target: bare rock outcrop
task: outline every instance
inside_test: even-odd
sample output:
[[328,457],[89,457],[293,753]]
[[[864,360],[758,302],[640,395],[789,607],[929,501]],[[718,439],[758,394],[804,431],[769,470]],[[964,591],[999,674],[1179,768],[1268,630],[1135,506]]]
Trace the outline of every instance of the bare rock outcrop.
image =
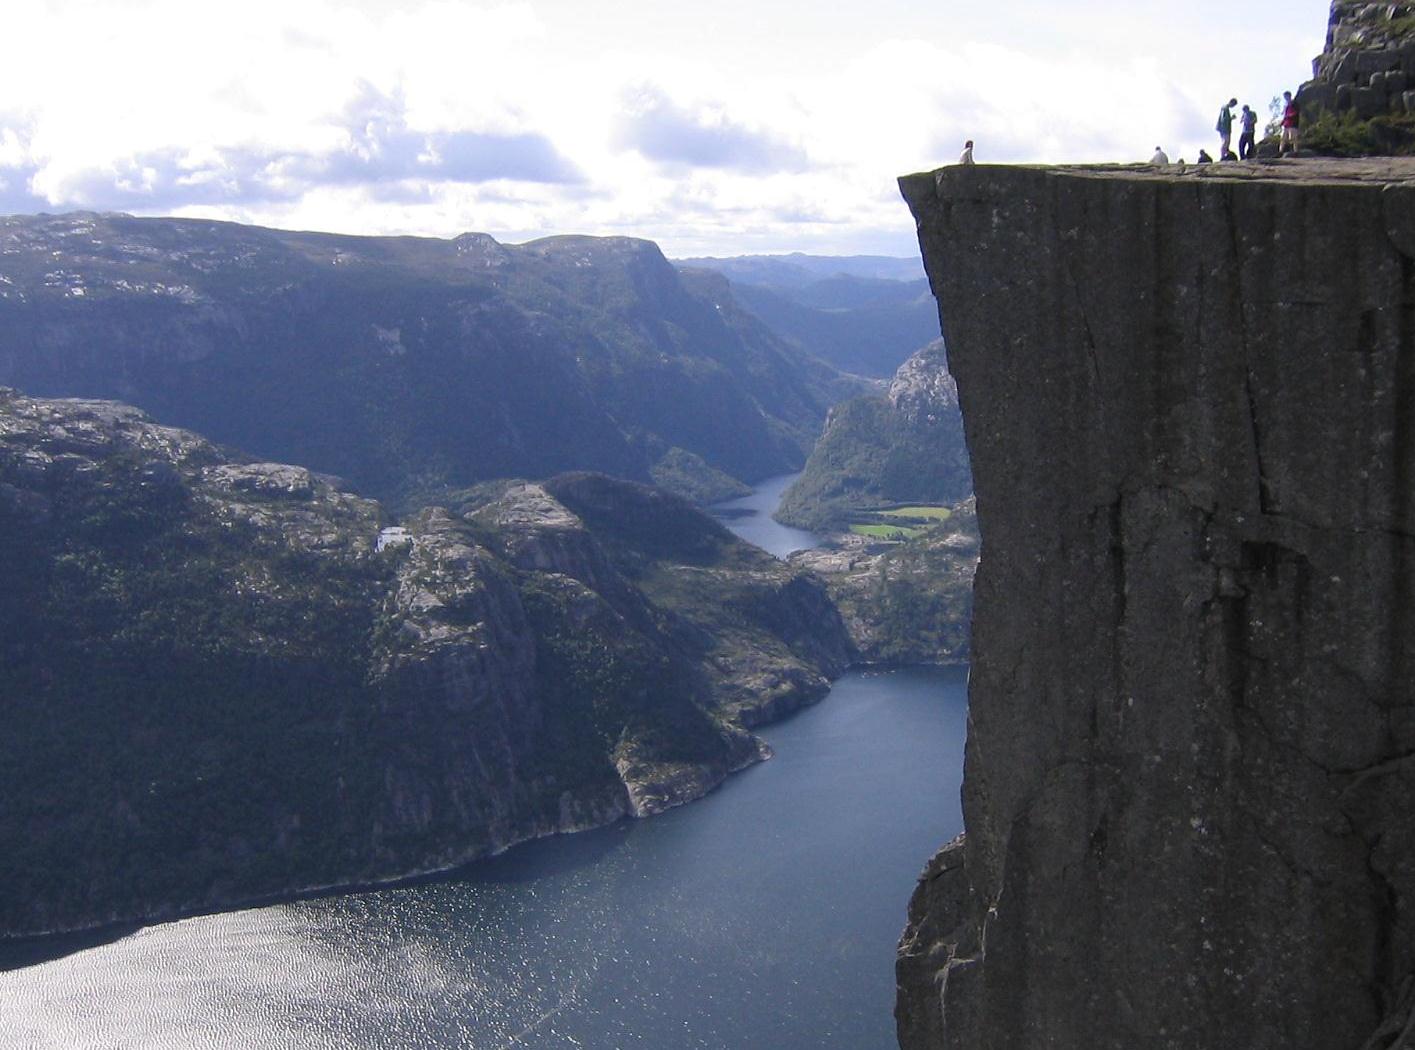
[[966,835],[930,863],[915,895],[899,961],[898,1027],[903,1048],[1312,1048],[1389,1050],[1407,1029],[1415,961],[1415,675],[1415,163],[1289,162],[1200,177],[1124,168],[952,168],[902,179],[942,318],[972,456],[982,548],[975,594],[970,728],[963,793]]
[[889,386],[888,395],[891,406],[913,424],[938,422],[957,411],[958,401],[956,383],[947,368],[947,354],[943,339],[935,340],[912,355],[898,369]]
[[0,938],[139,921],[441,871],[529,838],[655,813],[698,797],[768,751],[746,727],[819,698],[855,653],[821,582],[742,542],[683,500],[644,486],[587,473],[511,487],[479,512],[427,508],[397,529],[384,529],[383,507],[302,466],[252,461],[113,401],[33,399],[0,387],[0,695],[7,727],[0,744]]
[[1305,121],[1325,112],[1365,121],[1375,118],[1398,118],[1415,113],[1415,3],[1371,3],[1360,0],[1333,0],[1324,50],[1313,62],[1313,79],[1302,85],[1296,95]]

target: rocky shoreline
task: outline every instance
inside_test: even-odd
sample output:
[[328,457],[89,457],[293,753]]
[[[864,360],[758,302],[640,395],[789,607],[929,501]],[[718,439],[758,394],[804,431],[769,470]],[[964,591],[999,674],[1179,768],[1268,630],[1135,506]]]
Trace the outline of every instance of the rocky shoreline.
[[[699,800],[723,785],[730,776],[772,758],[771,746],[758,739],[755,754],[723,772],[710,774],[700,769],[681,769],[672,776],[645,783],[625,782],[622,798],[562,800],[562,813],[576,814],[553,826],[537,828],[474,850],[448,856],[421,868],[359,878],[354,881],[302,885],[278,892],[213,901],[179,903],[138,917],[116,913],[96,921],[13,934],[0,932],[0,950],[23,946],[38,946],[51,939],[121,930],[120,935],[145,927],[201,916],[290,903],[329,896],[396,888],[454,875],[469,865],[496,857],[525,844],[558,835],[573,834],[605,828],[626,820],[649,818]],[[827,699],[829,688],[811,698],[765,705],[748,727],[769,726]],[[954,666],[958,664],[859,664],[852,664],[842,672],[912,666]]]
[[38,400],[0,391],[0,520],[17,556],[0,567],[1,687],[17,699],[0,763],[10,804],[0,816],[6,894],[0,928],[9,937],[186,914],[346,886],[381,884],[448,870],[531,838],[661,811],[701,796],[766,752],[747,727],[819,699],[856,654],[822,584],[740,541],[686,502],[657,490],[596,475],[569,475],[506,489],[469,508],[427,510],[405,523],[405,541],[375,550],[385,521],[378,505],[298,466],[242,462],[193,433],[161,426],[134,409],[109,402]]

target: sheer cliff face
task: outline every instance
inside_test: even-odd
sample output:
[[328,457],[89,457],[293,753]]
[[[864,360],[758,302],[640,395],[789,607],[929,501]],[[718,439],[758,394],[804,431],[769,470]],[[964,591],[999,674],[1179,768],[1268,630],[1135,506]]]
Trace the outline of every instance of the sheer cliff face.
[[976,585],[970,733],[964,791],[966,840],[946,847],[922,878],[901,949],[898,1018],[903,1047],[1389,1047],[1410,1013],[1415,887],[1415,736],[1411,676],[1415,645],[1415,165],[1293,164],[1179,176],[1140,169],[952,169],[903,179],[941,314],[972,453],[983,554]]

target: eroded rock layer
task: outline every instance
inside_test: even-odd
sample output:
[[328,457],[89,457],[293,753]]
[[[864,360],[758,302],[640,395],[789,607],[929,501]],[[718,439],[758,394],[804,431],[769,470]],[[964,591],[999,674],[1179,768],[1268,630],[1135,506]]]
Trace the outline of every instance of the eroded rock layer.
[[964,839],[945,848],[922,877],[901,949],[898,1022],[904,1048],[1390,1048],[1407,1024],[1415,949],[1410,908],[1415,896],[1415,719],[1412,715],[1415,605],[1415,165],[1312,161],[1195,177],[1132,169],[951,168],[902,180],[940,309],[973,462],[983,553],[976,583]]

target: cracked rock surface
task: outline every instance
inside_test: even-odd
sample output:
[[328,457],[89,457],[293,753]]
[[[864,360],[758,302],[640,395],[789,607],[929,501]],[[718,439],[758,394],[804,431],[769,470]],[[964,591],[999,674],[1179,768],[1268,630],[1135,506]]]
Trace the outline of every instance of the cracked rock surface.
[[1142,168],[952,168],[902,179],[941,314],[972,457],[982,549],[975,594],[970,728],[963,795],[966,835],[932,860],[921,879],[900,949],[897,1015],[903,1048],[1390,1048],[1409,1030],[1415,889],[1415,686],[1415,162],[1296,161],[1265,165],[1214,165],[1215,173]]

